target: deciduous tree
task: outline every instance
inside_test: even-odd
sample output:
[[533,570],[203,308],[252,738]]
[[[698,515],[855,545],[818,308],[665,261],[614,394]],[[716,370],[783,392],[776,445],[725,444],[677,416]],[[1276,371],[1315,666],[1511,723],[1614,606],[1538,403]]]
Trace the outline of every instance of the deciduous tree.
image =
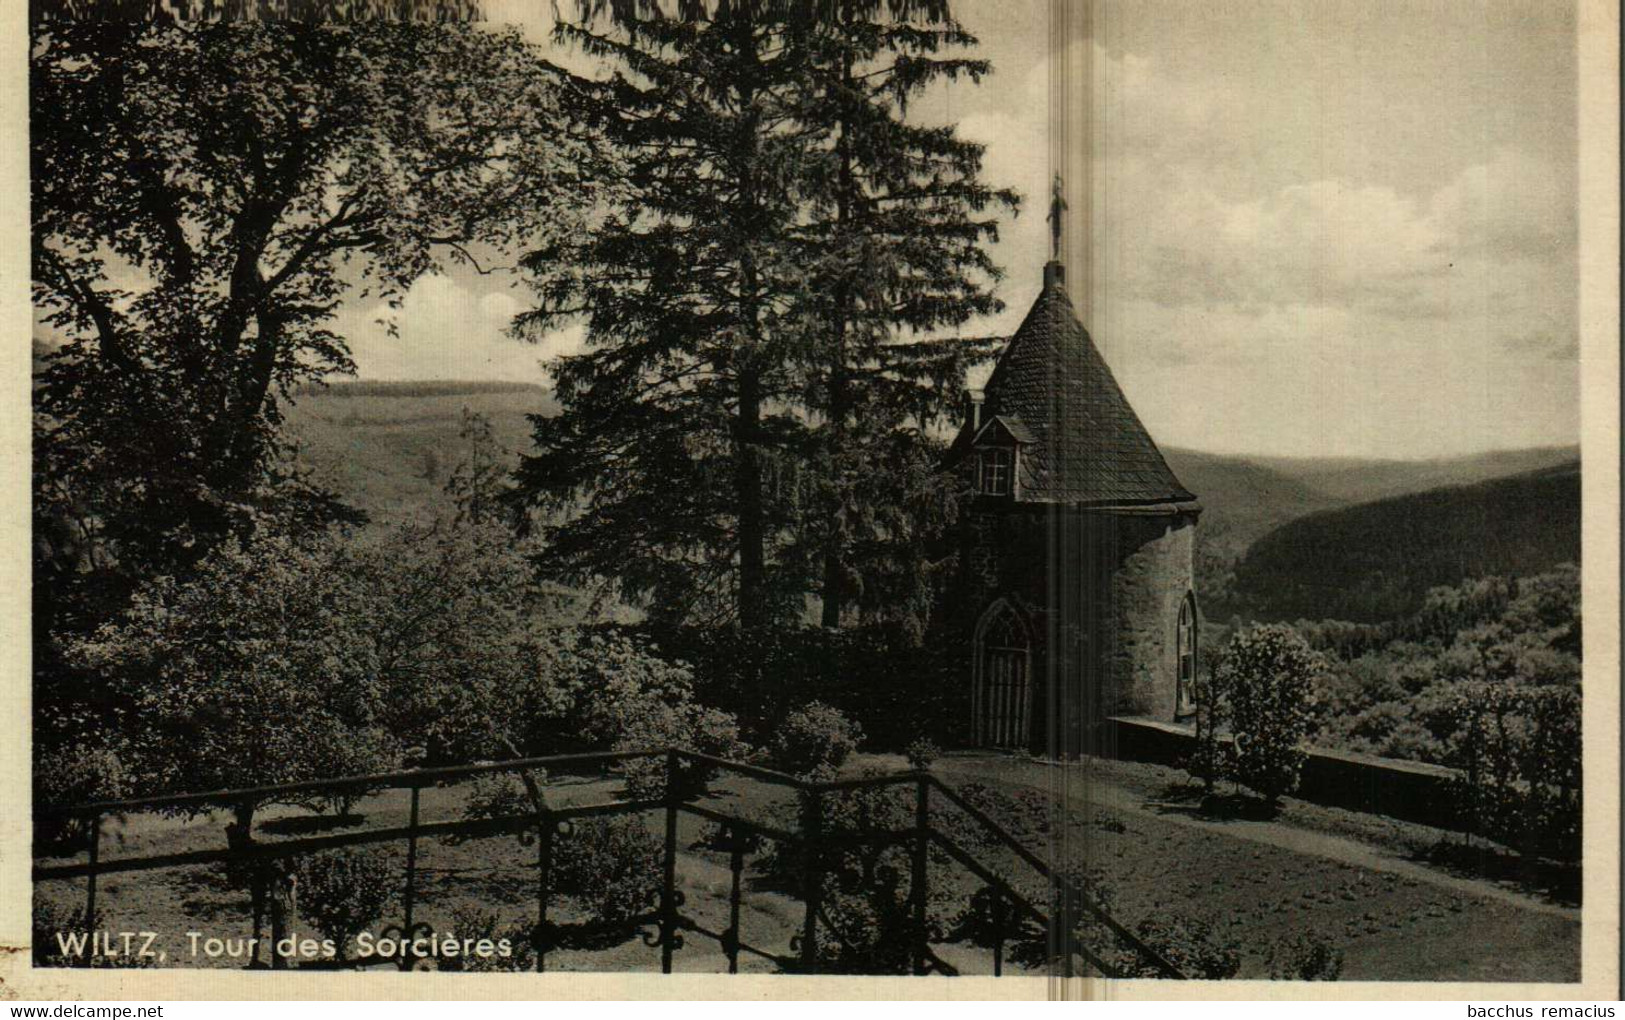
[[37,507],[55,526],[70,522],[102,559],[162,572],[192,561],[221,536],[245,531],[276,494],[312,512],[319,500],[301,498],[277,460],[280,406],[297,382],[353,369],[347,344],[328,324],[346,294],[397,299],[416,277],[522,230],[528,238],[563,222],[577,183],[567,122],[547,66],[516,34],[470,27],[374,24],[363,29],[284,22],[182,22],[64,19],[36,21],[31,59],[33,279],[36,314],[59,339],[36,390]]
[[134,15],[95,17],[96,5],[45,4],[35,13],[30,52],[32,269],[35,312],[45,343],[35,387],[34,600],[36,696],[43,740],[117,723],[103,689],[65,671],[60,639],[87,633],[119,611],[132,589],[155,577],[183,578],[222,540],[245,537],[271,518],[282,531],[354,516],[301,476],[281,436],[281,411],[299,382],[353,369],[348,343],[330,327],[345,299],[397,301],[418,276],[512,239],[563,229],[586,194],[579,146],[549,67],[516,33],[466,25],[375,23],[362,28],[287,20],[233,20],[236,4],[215,22]]

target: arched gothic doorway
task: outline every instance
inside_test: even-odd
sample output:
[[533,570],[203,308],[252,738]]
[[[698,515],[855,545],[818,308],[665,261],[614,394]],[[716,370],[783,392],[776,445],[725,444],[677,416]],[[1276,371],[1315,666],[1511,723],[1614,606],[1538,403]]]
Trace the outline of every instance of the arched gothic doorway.
[[1027,626],[1015,608],[1007,600],[999,599],[983,615],[976,630],[973,684],[973,733],[976,746],[1012,749],[1027,749],[1033,705],[1031,674],[1031,639]]

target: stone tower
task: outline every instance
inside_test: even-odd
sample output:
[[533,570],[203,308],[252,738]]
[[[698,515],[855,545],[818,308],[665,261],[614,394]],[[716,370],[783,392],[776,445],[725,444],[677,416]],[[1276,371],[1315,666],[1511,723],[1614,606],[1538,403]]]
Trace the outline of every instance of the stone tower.
[[976,493],[964,523],[954,626],[970,651],[965,668],[968,743],[1065,756],[1098,749],[1108,716],[1136,714],[1170,722],[1189,714],[1196,666],[1198,620],[1193,578],[1194,537],[1200,506],[1174,475],[1084,328],[1065,290],[1064,265],[1052,260],[1044,269],[1043,290],[1003,352],[981,395],[971,394],[964,424],[950,451],[949,464]]

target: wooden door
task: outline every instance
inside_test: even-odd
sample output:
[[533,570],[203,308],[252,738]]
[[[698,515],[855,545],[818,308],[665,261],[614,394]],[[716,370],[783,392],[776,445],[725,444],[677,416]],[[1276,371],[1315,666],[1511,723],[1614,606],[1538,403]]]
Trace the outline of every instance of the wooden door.
[[974,697],[974,731],[977,746],[1024,751],[1028,746],[1032,701],[1030,669],[1031,650],[1026,628],[1013,608],[1002,601],[989,610],[978,630],[976,674]]

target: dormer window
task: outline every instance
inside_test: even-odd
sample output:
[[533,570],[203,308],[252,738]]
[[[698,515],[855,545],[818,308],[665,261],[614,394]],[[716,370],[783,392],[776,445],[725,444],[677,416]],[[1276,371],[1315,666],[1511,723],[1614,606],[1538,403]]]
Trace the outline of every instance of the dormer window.
[[985,495],[1005,496],[1010,494],[1013,474],[1013,450],[1009,448],[991,448],[979,450],[979,474],[980,478],[979,491]]
[[973,472],[974,491],[983,496],[1003,497],[1018,501],[1023,498],[1022,472],[1028,469],[1022,463],[1023,447],[1035,441],[1032,432],[1016,417],[995,415],[982,423],[973,418],[971,425],[976,429],[968,438],[969,454],[962,463],[966,472]]

